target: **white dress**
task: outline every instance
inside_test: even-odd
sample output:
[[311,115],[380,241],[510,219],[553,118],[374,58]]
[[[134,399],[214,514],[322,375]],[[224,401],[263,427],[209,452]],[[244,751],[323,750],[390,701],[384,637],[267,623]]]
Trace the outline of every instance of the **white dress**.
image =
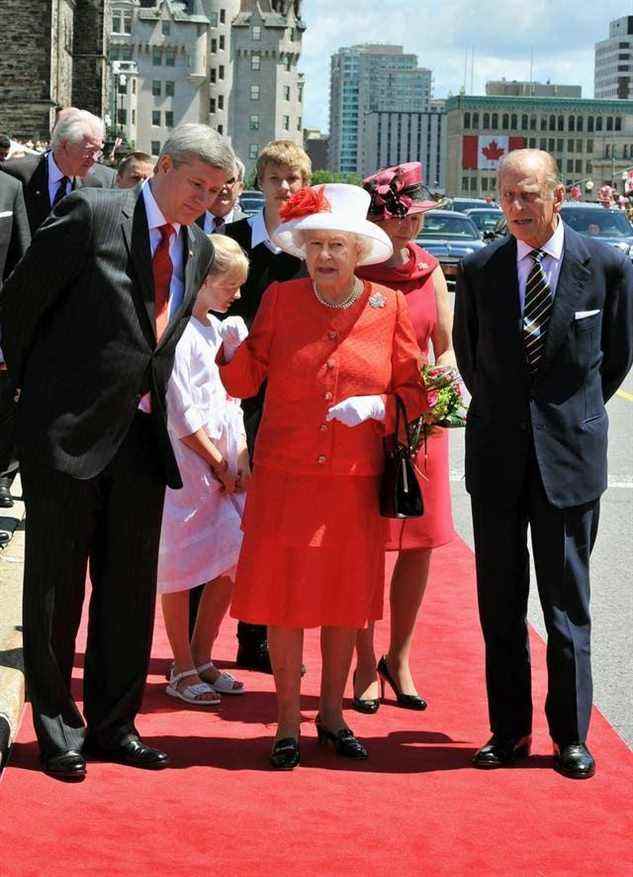
[[237,562],[242,540],[241,521],[244,504],[244,494],[227,495],[223,493],[208,464],[180,439],[203,428],[227,461],[230,469],[235,472],[239,446],[245,435],[242,412],[239,401],[228,396],[220,379],[215,357],[222,341],[219,331],[220,321],[209,315],[209,323],[205,324],[192,317],[176,347],[174,367],[167,389],[168,428],[183,482],[183,488],[178,490],[166,489],[158,565],[158,593],[166,593],[187,590],[212,580],[222,574],[232,572]]

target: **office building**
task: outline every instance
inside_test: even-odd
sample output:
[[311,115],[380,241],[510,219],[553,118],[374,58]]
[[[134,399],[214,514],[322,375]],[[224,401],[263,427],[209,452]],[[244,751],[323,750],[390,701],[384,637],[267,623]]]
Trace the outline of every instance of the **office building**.
[[629,15],[609,22],[609,38],[595,44],[594,92],[595,98],[606,99],[633,99],[633,16]]
[[377,169],[411,161],[418,161],[422,163],[424,184],[433,190],[443,190],[445,186],[446,134],[446,112],[393,112],[371,112],[366,116],[366,139],[364,161],[361,172],[364,176],[374,173]]
[[582,87],[578,85],[554,84],[549,82],[545,83],[530,81],[510,81],[504,79],[497,81],[486,81],[485,91],[488,96],[531,97],[559,97],[582,98]]

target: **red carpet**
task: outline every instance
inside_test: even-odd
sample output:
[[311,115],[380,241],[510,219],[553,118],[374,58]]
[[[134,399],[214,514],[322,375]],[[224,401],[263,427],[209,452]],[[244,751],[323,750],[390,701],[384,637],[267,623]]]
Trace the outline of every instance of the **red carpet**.
[[[475,608],[473,558],[466,546],[457,542],[435,554],[431,583],[419,625],[414,674],[431,706],[421,715],[385,704],[375,717],[348,712],[349,722],[370,749],[370,761],[350,765],[317,748],[313,723],[319,675],[318,638],[314,631],[307,637],[302,766],[292,773],[274,773],[267,768],[275,711],[270,677],[242,673],[250,694],[223,703],[218,713],[182,708],[163,695],[163,675],[169,655],[162,625],[158,623],[150,679],[139,728],[147,740],[172,754],[174,768],[156,774],[108,764],[90,764],[88,779],[80,785],[64,785],[39,772],[32,727],[28,713],[0,788],[0,876],[109,875],[196,875],[225,873],[239,875],[465,875],[631,875],[631,803],[633,756],[598,712],[594,716],[589,742],[599,764],[595,779],[576,783],[553,772],[542,712],[545,679],[543,642],[533,636],[536,720],[534,755],[520,767],[488,773],[469,768],[469,757],[488,735],[482,671],[482,649]],[[233,623],[226,621],[217,656],[234,657]],[[386,642],[382,624],[379,645]]]

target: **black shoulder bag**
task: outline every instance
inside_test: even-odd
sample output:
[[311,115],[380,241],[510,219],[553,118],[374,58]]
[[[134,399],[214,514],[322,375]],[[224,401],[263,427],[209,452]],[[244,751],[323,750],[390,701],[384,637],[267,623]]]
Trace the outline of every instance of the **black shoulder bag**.
[[[396,405],[395,434],[384,437],[385,466],[380,489],[380,513],[382,517],[403,519],[423,516],[424,510],[422,494],[411,458],[411,441],[406,409],[402,400],[396,393],[395,397]],[[406,445],[400,441],[400,421],[401,415],[404,421],[406,437]]]

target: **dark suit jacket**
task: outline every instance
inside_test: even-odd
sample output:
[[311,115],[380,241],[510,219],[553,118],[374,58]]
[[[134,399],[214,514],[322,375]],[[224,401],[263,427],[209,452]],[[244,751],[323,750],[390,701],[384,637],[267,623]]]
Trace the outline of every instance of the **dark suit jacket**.
[[[248,216],[238,208],[234,208],[232,222],[231,224],[247,217]],[[196,219],[196,222],[201,229],[204,230],[206,212]],[[214,233],[224,233],[227,226],[227,224],[223,222],[215,229]]]
[[0,175],[0,287],[6,277],[10,274],[27,250],[31,240],[31,236],[21,187],[18,181],[9,176]]
[[[48,165],[46,155],[39,156],[31,156],[10,160],[0,163],[0,169],[21,182],[32,236],[51,212],[51,207],[48,186]],[[99,165],[95,165],[92,172],[85,178],[74,178],[74,190],[85,188],[112,188],[116,174],[112,169]]]
[[183,302],[157,345],[154,332],[154,294],[150,244],[144,202],[139,190],[84,189],[65,197],[38,231],[26,255],[6,283],[0,297],[5,355],[10,374],[22,389],[17,418],[17,443],[20,454],[78,478],[92,478],[104,469],[127,434],[142,395],[150,390],[158,461],[167,485],[180,487],[180,477],[166,430],[165,389],[172,369],[175,347],[191,314],[195,296],[212,263],[213,247],[197,226],[181,229],[185,256],[185,290]]
[[[562,509],[595,500],[607,487],[607,440],[608,418],[605,405],[625,377],[633,362],[633,267],[629,259],[613,247],[580,236],[566,225],[563,258],[542,360],[534,381],[530,380],[526,362],[519,300],[515,238],[506,238],[466,258],[457,280],[453,339],[459,368],[472,397],[466,431],[466,487],[473,497],[511,503],[523,488],[531,440],[549,502]],[[595,315],[575,320],[576,313],[596,310]]]

